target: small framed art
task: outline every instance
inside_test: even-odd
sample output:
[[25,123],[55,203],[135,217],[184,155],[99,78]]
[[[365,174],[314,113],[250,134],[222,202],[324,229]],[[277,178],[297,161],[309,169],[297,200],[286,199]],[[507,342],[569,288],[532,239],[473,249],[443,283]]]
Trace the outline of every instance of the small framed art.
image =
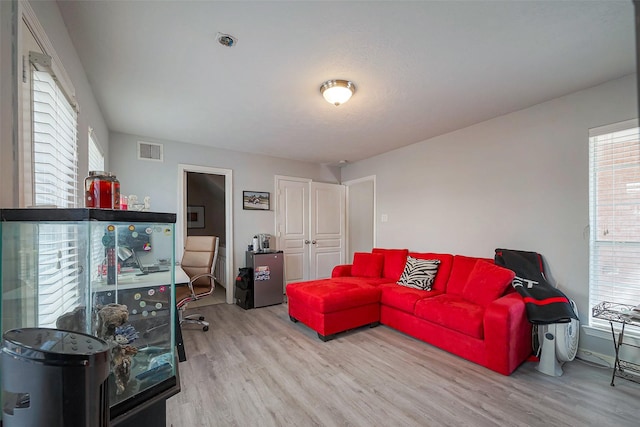
[[204,206],[187,206],[187,228],[205,228],[204,211]]
[[270,192],[243,191],[243,210],[270,210]]

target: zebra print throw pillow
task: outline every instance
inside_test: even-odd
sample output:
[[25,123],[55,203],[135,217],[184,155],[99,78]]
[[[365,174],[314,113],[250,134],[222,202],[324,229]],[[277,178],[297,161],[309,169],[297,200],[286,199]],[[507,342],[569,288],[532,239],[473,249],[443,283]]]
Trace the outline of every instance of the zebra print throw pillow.
[[441,260],[433,259],[427,260],[414,258],[410,256],[407,259],[404,270],[397,284],[412,288],[430,291],[436,275]]

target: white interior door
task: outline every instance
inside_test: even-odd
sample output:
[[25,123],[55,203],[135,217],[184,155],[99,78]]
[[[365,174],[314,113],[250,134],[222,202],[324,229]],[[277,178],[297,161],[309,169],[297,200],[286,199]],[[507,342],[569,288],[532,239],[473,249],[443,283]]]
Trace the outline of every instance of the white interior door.
[[346,206],[345,187],[338,184],[315,183],[310,180],[285,177],[276,177],[277,198],[276,229],[277,248],[284,251],[285,269],[285,288],[288,283],[330,277],[333,266],[345,263],[346,221]]
[[304,179],[286,179],[276,178],[278,195],[276,218],[277,249],[284,251],[285,277],[285,288],[288,283],[307,280],[309,279],[309,186],[310,180]]
[[344,185],[311,182],[310,187],[311,191],[310,224],[310,233],[311,241],[309,246],[310,258],[310,276],[314,279],[327,278],[331,276],[332,269],[337,265],[345,263],[345,241],[346,207],[345,189]]

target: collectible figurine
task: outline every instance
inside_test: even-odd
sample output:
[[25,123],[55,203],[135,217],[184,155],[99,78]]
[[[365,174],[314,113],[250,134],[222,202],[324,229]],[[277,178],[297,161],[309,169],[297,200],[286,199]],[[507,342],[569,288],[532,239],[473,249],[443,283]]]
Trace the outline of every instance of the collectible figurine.
[[137,350],[135,347],[128,345],[123,346],[117,345],[112,348],[112,371],[115,377],[116,390],[116,394],[119,395],[123,393],[127,386],[131,375],[132,357],[137,354]]
[[128,320],[128,311],[126,305],[111,303],[98,309],[97,316],[96,335],[104,340],[110,345],[111,351],[111,372],[115,375],[116,395],[122,394],[125,390],[130,380],[132,361],[132,357],[137,353],[137,349],[129,344],[138,337],[138,333],[131,325],[123,326]]
[[115,339],[115,335],[116,327],[120,326],[127,322],[128,318],[128,311],[126,305],[112,303],[100,308],[97,314],[96,336],[107,341]]
[[84,332],[86,325],[85,326],[86,318],[86,310],[84,306],[78,306],[72,311],[61,315],[56,321],[56,328],[58,329],[79,332]]

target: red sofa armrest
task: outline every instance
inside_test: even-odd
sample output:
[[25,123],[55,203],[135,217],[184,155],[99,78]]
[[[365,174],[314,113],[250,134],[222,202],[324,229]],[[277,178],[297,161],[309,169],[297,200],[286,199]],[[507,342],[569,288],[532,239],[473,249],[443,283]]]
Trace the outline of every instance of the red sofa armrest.
[[532,327],[527,318],[525,307],[522,297],[517,293],[511,293],[492,302],[486,309],[484,317],[484,331],[487,359],[487,367],[508,376],[532,354]]
[[347,264],[345,265],[338,265],[333,268],[331,277],[350,277],[351,275],[351,270],[352,266],[351,264]]

